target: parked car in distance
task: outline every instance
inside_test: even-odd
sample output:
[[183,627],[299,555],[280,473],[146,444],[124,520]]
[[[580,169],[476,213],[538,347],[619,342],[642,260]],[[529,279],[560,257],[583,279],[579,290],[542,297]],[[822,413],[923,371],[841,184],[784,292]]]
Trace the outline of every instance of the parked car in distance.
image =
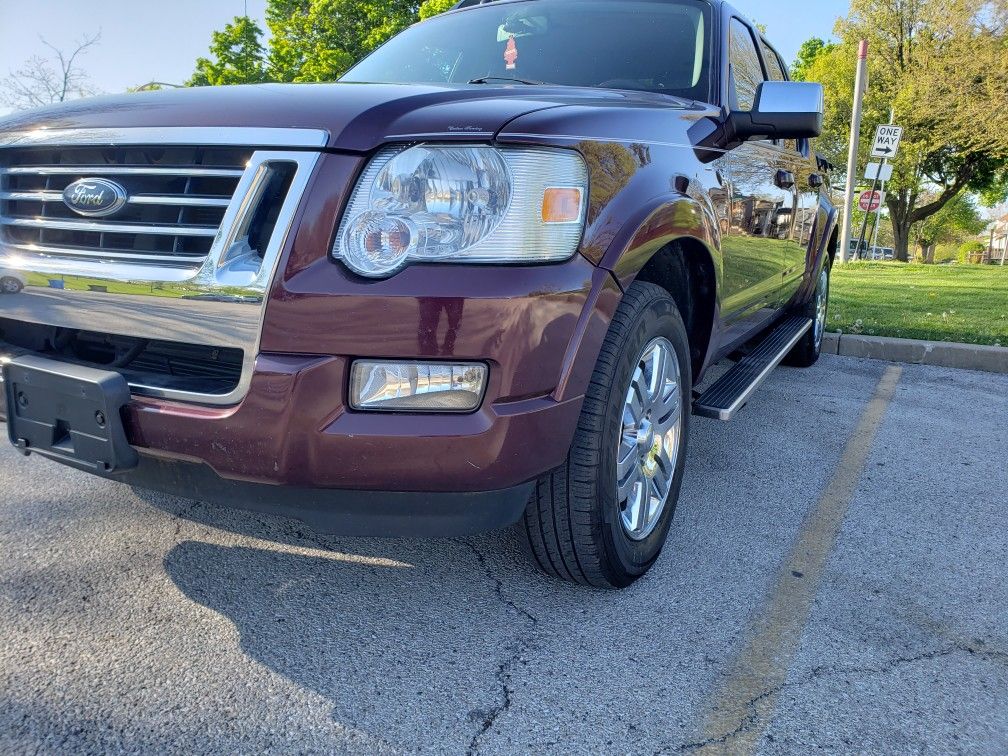
[[861,254],[857,256],[858,244],[858,240],[852,240],[849,244],[849,253],[852,258],[857,259],[866,259],[876,261],[891,261],[895,259],[895,252],[894,248],[876,246],[871,245],[867,242],[862,242],[860,246]]
[[15,294],[19,293],[24,289],[26,282],[25,278],[18,272],[14,270],[10,270],[0,269],[0,294]]
[[[828,175],[809,144],[823,126],[823,88],[789,80],[783,59],[755,26],[721,0],[470,0],[399,34],[333,84],[207,88],[90,99],[9,116],[0,125],[0,266],[61,287],[26,286],[19,296],[0,299],[0,349],[9,353],[4,380],[9,437],[18,448],[125,483],[301,519],[319,530],[350,535],[452,536],[518,524],[542,570],[564,579],[606,588],[624,588],[650,570],[667,539],[681,487],[692,415],[731,419],[779,362],[808,367],[819,358],[838,234]],[[727,374],[695,395],[710,366],[735,353],[744,355]]]

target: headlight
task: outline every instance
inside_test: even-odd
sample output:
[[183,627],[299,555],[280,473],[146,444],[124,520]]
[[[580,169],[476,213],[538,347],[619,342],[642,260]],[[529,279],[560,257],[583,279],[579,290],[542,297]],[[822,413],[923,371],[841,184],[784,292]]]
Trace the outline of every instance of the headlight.
[[583,228],[588,188],[587,168],[579,154],[566,150],[423,145],[412,147],[398,146],[382,150],[367,167],[354,191],[335,242],[333,254],[359,275],[385,278],[411,262],[532,263],[567,260],[576,252]]

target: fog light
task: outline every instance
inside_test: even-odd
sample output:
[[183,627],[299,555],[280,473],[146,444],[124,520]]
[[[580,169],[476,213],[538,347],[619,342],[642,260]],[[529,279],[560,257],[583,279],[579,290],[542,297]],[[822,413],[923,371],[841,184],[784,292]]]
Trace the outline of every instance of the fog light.
[[488,368],[482,363],[422,363],[360,360],[353,363],[351,374],[350,403],[352,408],[358,410],[394,412],[473,412],[480,406],[486,386]]

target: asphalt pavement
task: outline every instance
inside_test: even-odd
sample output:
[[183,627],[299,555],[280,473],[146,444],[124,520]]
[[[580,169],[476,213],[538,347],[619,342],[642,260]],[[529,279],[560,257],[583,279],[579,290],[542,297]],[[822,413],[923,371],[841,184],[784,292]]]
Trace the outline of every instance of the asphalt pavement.
[[813,370],[780,369],[732,424],[696,418],[685,487],[668,546],[652,574],[622,594],[556,583],[534,571],[513,531],[450,541],[344,539],[316,535],[297,523],[133,490],[6,449],[0,450],[0,753],[404,753],[1007,753],[1008,750],[1008,376],[828,356]]

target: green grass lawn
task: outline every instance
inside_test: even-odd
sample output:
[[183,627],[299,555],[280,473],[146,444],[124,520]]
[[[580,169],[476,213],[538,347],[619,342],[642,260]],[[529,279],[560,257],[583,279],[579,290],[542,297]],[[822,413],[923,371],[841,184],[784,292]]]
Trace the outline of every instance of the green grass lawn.
[[859,263],[834,266],[828,329],[846,333],[990,345],[1008,346],[1008,267],[963,265],[908,265],[897,263]]
[[169,290],[157,290],[149,284],[122,283],[103,279],[93,279],[73,276],[64,281],[61,275],[46,275],[35,273],[29,273],[25,276],[28,286],[48,287],[52,288],[49,283],[50,280],[63,281],[66,290],[87,290],[91,286],[100,286],[111,292],[129,294],[148,294],[160,296],[176,297],[181,296],[180,292]]

